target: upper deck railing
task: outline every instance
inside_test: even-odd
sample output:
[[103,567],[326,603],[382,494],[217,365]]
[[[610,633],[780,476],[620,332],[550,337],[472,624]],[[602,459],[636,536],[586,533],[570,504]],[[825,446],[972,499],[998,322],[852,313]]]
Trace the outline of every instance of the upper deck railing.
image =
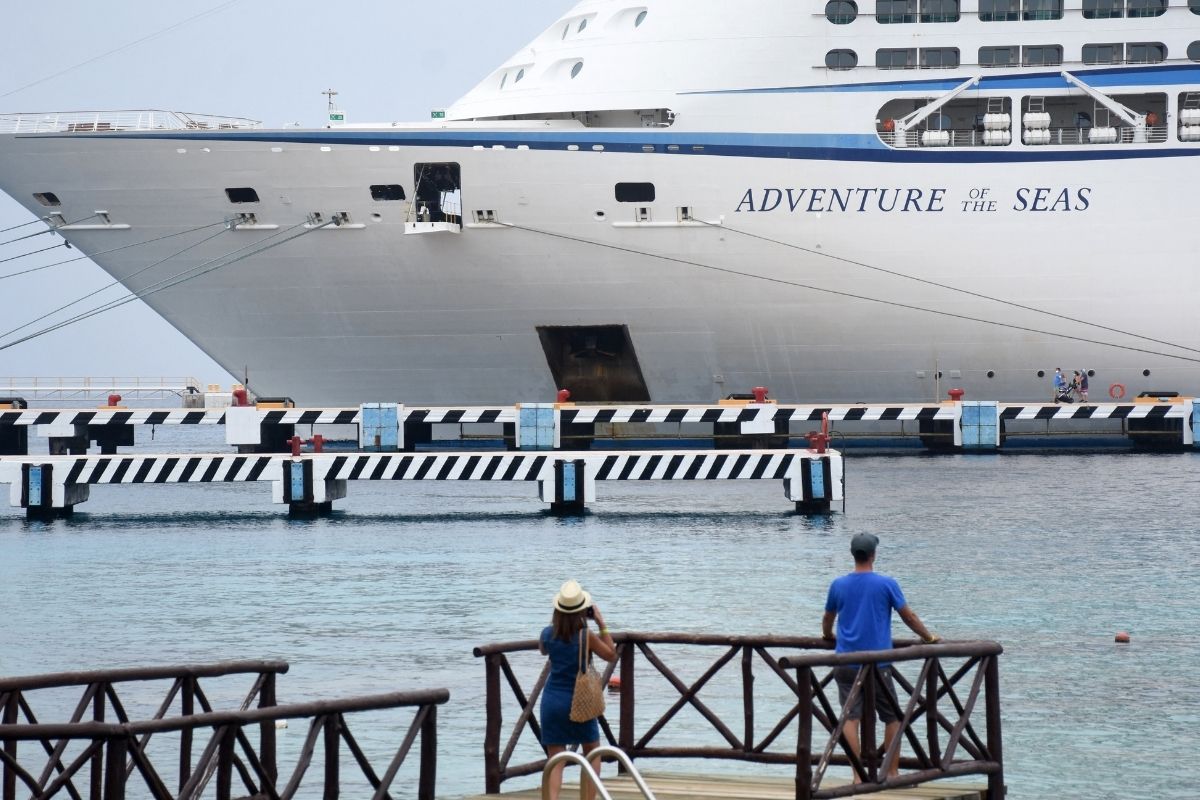
[[107,111],[32,112],[0,114],[0,134],[77,133],[92,133],[122,131],[255,129],[261,127],[261,122],[242,118],[159,110],[115,110]]

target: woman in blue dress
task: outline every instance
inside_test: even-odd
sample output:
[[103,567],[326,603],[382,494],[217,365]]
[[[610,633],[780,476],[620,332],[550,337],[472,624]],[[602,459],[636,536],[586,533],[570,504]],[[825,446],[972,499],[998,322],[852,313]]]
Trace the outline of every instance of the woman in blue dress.
[[[554,599],[551,625],[543,629],[539,642],[539,650],[550,658],[550,672],[542,694],[540,713],[542,743],[550,757],[564,751],[568,745],[581,745],[585,755],[599,746],[599,727],[597,719],[579,723],[570,721],[569,717],[578,670],[582,636],[587,636],[590,651],[607,662],[615,661],[616,654],[611,635],[598,608],[576,580],[570,580],[563,584]],[[558,800],[561,788],[564,765],[559,763],[550,775],[549,800]],[[596,788],[587,781],[584,798],[593,800]],[[597,622],[598,632],[589,631],[587,623],[589,618]],[[599,763],[592,766],[599,772]]]

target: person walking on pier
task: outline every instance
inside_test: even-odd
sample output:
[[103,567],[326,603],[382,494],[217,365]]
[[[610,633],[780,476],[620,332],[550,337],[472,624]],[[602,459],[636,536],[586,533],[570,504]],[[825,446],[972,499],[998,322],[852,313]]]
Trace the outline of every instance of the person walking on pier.
[[[836,652],[843,653],[892,649],[893,645],[891,633],[891,613],[894,608],[904,623],[926,643],[936,643],[941,639],[928,629],[908,604],[895,578],[873,572],[879,537],[869,533],[859,533],[853,537],[850,548],[855,562],[855,570],[836,579],[830,584],[822,626],[823,639],[836,642]],[[896,711],[899,707],[889,664],[880,663],[875,684],[876,711],[885,724],[884,750],[889,747],[899,731],[899,721]],[[849,711],[844,733],[854,753],[860,755],[859,721],[862,715],[863,697],[861,689]],[[840,703],[844,708],[859,671],[859,664],[835,667],[834,676],[839,688]],[[896,775],[898,771],[895,761],[888,776]]]
[[[597,718],[582,723],[571,721],[570,714],[583,643],[581,637],[586,639],[590,652],[609,662],[615,661],[616,653],[612,638],[601,613],[589,594],[574,580],[567,580],[554,598],[551,625],[542,630],[538,649],[550,659],[550,671],[542,695],[540,713],[542,743],[549,758],[564,751],[568,745],[580,745],[585,755],[599,746],[600,732]],[[551,773],[548,786],[550,800],[558,800],[561,789],[564,764],[559,763]],[[595,786],[583,779],[585,800],[594,800]],[[598,627],[598,632],[590,632],[587,619],[593,619]],[[599,762],[592,765],[599,774]]]
[[1056,367],[1053,378],[1053,402],[1057,404],[1061,402],[1063,396],[1066,392],[1067,386],[1065,378],[1060,368]]

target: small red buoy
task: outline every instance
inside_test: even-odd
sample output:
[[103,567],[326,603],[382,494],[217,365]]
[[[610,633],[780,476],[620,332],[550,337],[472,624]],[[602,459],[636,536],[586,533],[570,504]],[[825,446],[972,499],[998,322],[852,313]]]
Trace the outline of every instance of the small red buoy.
[[621,688],[621,680],[619,676],[612,676],[608,682],[608,687],[609,691],[614,692],[619,692]]
[[1155,112],[1149,112],[1146,116],[1146,124],[1151,127],[1159,125],[1160,120],[1158,114]]
[[1128,632],[1121,631],[1116,633],[1114,640],[1117,643],[1127,644],[1130,643],[1131,638]]
[[882,125],[882,129],[886,132],[893,132],[895,129],[895,123],[894,119],[888,118],[883,121]]
[[557,398],[556,402],[561,404],[568,402],[571,396],[570,390],[566,389],[560,389],[557,393]]

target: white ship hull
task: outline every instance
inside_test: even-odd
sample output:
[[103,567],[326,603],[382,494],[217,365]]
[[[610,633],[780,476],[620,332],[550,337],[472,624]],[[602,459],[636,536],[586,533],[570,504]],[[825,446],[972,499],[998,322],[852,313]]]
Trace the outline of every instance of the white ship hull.
[[[1125,392],[1200,389],[1200,324],[1191,308],[1198,288],[1193,227],[1200,144],[1170,139],[1152,146],[1102,145],[1054,151],[1024,147],[908,151],[885,147],[874,134],[833,134],[830,129],[871,130],[886,93],[794,94],[787,112],[753,135],[717,129],[715,119],[743,119],[766,102],[758,95],[710,97],[692,128],[592,129],[517,124],[310,131],[189,131],[0,136],[0,187],[39,216],[48,214],[33,194],[55,190],[66,223],[104,209],[110,228],[64,231],[64,236],[134,292],[240,251],[301,233],[306,219],[346,213],[345,221],[145,297],[145,301],[258,395],[287,395],[306,405],[395,400],[413,404],[530,402],[553,397],[557,385],[539,327],[625,326],[648,397],[655,402],[707,402],[760,385],[788,401],[901,401],[942,397],[955,386],[971,397],[1002,400],[1048,396],[1053,368],[1093,370],[1093,399],[1119,383]],[[404,235],[414,203],[373,201],[368,185],[411,184],[416,163],[454,163],[461,166],[463,231]],[[614,184],[651,181],[657,189],[653,202],[616,202]],[[229,187],[255,187],[260,202],[234,207],[224,193]],[[251,211],[255,217],[182,254],[233,216]],[[208,225],[212,228],[106,254],[106,250]]]

